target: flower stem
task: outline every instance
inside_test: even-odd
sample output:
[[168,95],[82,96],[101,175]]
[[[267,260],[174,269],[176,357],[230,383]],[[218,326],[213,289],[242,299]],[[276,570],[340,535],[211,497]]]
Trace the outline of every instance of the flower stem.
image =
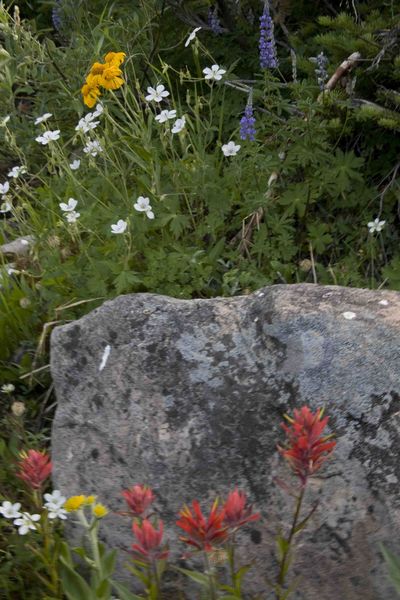
[[276,595],[277,600],[280,600],[282,588],[285,582],[285,578],[287,569],[287,564],[290,557],[291,546],[296,532],[296,528],[298,523],[306,487],[306,483],[304,483],[301,488],[300,494],[297,499],[295,511],[290,532],[286,542],[285,548],[282,554],[278,576],[277,580],[278,588]]
[[208,576],[209,580],[209,584],[210,600],[217,600],[217,593],[216,593],[214,577],[210,564],[208,557],[207,551],[204,551],[204,559],[206,572]]

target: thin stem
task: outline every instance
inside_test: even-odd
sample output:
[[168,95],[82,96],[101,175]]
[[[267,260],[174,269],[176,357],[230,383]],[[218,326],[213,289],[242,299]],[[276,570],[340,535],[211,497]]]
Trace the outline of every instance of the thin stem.
[[209,580],[209,584],[210,600],[217,600],[217,595],[215,587],[215,583],[213,574],[208,557],[208,555],[206,551],[204,551],[204,558],[206,574],[208,575]]

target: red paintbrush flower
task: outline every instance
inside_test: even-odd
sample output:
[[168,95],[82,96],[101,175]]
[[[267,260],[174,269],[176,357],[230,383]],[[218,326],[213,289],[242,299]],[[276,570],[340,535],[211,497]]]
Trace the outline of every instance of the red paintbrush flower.
[[161,548],[163,533],[163,522],[159,520],[159,529],[157,530],[148,519],[143,519],[142,524],[133,523],[132,528],[135,536],[139,543],[131,545],[135,554],[138,558],[147,562],[151,562],[158,560],[167,559],[169,552],[166,547]]
[[225,511],[222,509],[218,510],[218,498],[213,504],[208,520],[203,516],[198,500],[192,502],[193,511],[186,505],[179,513],[180,519],[176,522],[177,526],[184,530],[189,535],[186,537],[180,537],[180,540],[201,550],[208,551],[213,551],[213,544],[217,544],[225,541],[228,536],[228,529],[224,522]]
[[230,528],[238,528],[251,521],[259,520],[260,516],[260,513],[256,513],[252,514],[252,505],[246,507],[247,499],[245,492],[236,489],[229,494],[224,506],[224,510],[225,514],[224,519],[224,523]]
[[138,484],[131,487],[130,489],[122,491],[122,495],[127,503],[133,516],[139,517],[143,516],[146,511],[155,498],[154,494],[150,487],[142,484]]
[[50,460],[50,456],[45,452],[37,451],[31,449],[27,453],[22,451],[20,455],[22,459],[18,464],[19,470],[16,476],[23,480],[33,489],[39,489],[50,474],[52,469],[52,464]]
[[300,479],[303,485],[306,483],[308,477],[312,475],[317,471],[332,452],[336,444],[336,441],[328,441],[333,434],[325,436],[322,435],[329,419],[328,417],[322,418],[323,410],[319,408],[314,415],[307,406],[303,406],[300,410],[294,410],[294,419],[284,415],[290,424],[289,426],[284,423],[281,424],[288,438],[288,447],[284,448],[278,447],[279,452],[286,458],[290,466],[294,472]]

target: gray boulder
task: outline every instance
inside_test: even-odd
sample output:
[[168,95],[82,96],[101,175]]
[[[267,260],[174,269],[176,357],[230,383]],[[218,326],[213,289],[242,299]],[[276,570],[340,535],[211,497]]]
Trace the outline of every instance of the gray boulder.
[[[120,491],[135,483],[148,483],[157,493],[157,510],[167,524],[167,537],[181,554],[183,550],[174,522],[179,509],[196,497],[207,511],[213,499],[237,486],[245,490],[264,519],[244,529],[240,539],[244,561],[253,560],[255,564],[246,589],[262,593],[261,598],[268,598],[262,575],[274,576],[274,534],[281,524],[287,530],[293,510],[293,500],[274,483],[274,478],[292,479],[275,445],[285,439],[280,425],[284,414],[307,403],[313,409],[324,405],[338,443],[334,454],[311,483],[307,497],[308,507],[318,498],[321,504],[300,538],[291,575],[302,577],[296,598],[307,600],[392,600],[393,594],[379,550],[379,541],[400,555],[400,455],[400,293],[313,285],[275,285],[247,296],[201,300],[179,300],[151,294],[125,295],[107,303],[75,322],[56,328],[52,335],[51,366],[58,402],[51,438],[55,486],[65,494],[94,493],[115,512],[124,509]],[[133,541],[129,519],[113,514],[106,518],[101,527],[107,544],[120,549],[123,563]]]

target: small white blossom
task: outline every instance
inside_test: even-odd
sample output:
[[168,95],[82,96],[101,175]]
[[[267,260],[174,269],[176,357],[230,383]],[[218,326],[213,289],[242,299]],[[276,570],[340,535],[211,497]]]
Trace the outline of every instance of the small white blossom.
[[102,105],[103,104],[98,103],[97,105],[96,103],[96,108],[94,112],[93,113],[93,117],[95,118],[99,116],[103,113],[104,109]]
[[17,178],[21,175],[27,173],[27,170],[25,166],[14,166],[10,172],[9,170],[8,177],[11,178]]
[[43,133],[43,135],[37,136],[35,139],[37,142],[43,144],[41,145],[46,145],[52,141],[57,141],[60,137],[60,130],[56,130],[52,131],[48,130]]
[[198,32],[199,31],[203,28],[200,27],[197,27],[190,33],[184,45],[186,47],[195,39]]
[[343,312],[342,315],[345,319],[350,320],[354,319],[356,316],[356,314],[354,312],[350,311],[345,311],[347,312]]
[[224,144],[222,147],[222,151],[225,157],[226,156],[234,156],[237,154],[241,147],[241,145],[237,145],[232,141],[231,140],[228,144]]
[[70,211],[72,212],[68,212],[64,213],[64,215],[69,223],[76,223],[76,222],[80,216],[80,213],[75,211]]
[[84,152],[89,154],[94,157],[99,153],[103,151],[103,149],[100,143],[96,140],[92,141],[87,142],[87,143],[83,149]]
[[9,190],[9,183],[7,180],[4,184],[0,184],[0,195],[5,195]]
[[165,109],[167,110],[162,110],[155,118],[156,121],[160,123],[164,123],[170,119],[175,119],[176,117],[176,110],[171,110]]
[[12,206],[10,202],[6,201],[0,204],[0,213],[3,214],[8,212],[11,211]]
[[52,118],[52,113],[46,113],[41,116],[37,117],[34,124],[37,125],[48,120],[51,116]]
[[75,128],[76,131],[82,131],[82,133],[87,133],[90,131],[95,129],[100,123],[100,121],[97,121],[93,120],[94,117],[92,113],[88,113],[87,115],[79,120],[78,124]]
[[157,85],[156,88],[150,87],[147,88],[147,90],[148,94],[145,99],[150,102],[161,102],[165,97],[169,96],[169,91],[165,90],[165,86],[161,84],[162,85]]
[[183,117],[177,119],[174,123],[172,128],[171,131],[173,134],[181,132],[184,129],[185,125],[185,116],[181,116]]
[[10,394],[15,391],[15,387],[13,384],[9,383],[10,384],[4,384],[1,388],[1,390],[3,393]]
[[20,518],[15,519],[13,524],[19,527],[18,531],[20,535],[25,535],[31,530],[35,530],[38,528],[34,523],[40,520],[40,514],[34,514],[30,515],[28,512],[23,512]]
[[208,68],[203,69],[203,73],[205,74],[205,79],[208,80],[214,80],[218,81],[222,79],[222,77],[226,72],[226,70],[222,69],[219,65],[215,64],[211,66],[211,68],[206,67]]
[[111,225],[111,229],[112,233],[116,234],[120,234],[124,233],[127,227],[128,223],[125,221],[121,219],[119,219],[117,223]]
[[80,166],[80,162],[81,162],[78,158],[71,163],[69,165],[72,171],[73,170],[78,170]]
[[385,220],[381,221],[380,221],[378,217],[373,221],[369,222],[367,225],[371,234],[375,232],[381,232],[386,222]]
[[21,503],[14,503],[14,504],[8,501],[3,501],[3,502],[0,508],[0,514],[2,514],[4,518],[11,519],[16,519],[20,517],[21,517],[21,513],[19,511],[21,507]]
[[58,518],[62,520],[66,520],[67,518],[67,511],[64,509],[60,507],[52,507],[54,508],[47,507],[49,520],[50,519],[54,519]]
[[145,212],[147,217],[150,219],[154,219],[154,212],[152,211],[152,207],[151,207],[149,198],[147,197],[139,196],[141,197],[138,197],[137,201],[134,205],[135,210],[139,212]]
[[76,207],[78,203],[74,198],[69,198],[68,203],[60,203],[59,205],[60,209],[64,212],[73,212]]
[[60,490],[55,490],[51,493],[44,494],[44,498],[46,501],[43,506],[48,510],[49,519],[59,518],[63,520],[67,519],[67,511],[62,508],[66,500],[66,497],[62,496]]

